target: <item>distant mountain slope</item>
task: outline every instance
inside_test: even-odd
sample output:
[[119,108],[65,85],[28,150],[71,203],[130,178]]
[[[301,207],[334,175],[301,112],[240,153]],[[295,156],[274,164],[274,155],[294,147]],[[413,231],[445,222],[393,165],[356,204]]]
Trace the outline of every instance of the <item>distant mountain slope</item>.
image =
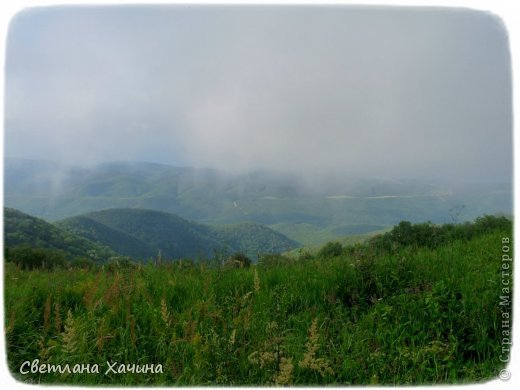
[[[328,242],[339,242],[343,246],[348,246],[368,242],[372,238],[378,235],[384,234],[392,229],[392,227],[387,227],[380,230],[373,230],[368,233],[358,234],[353,234],[336,239],[331,240]],[[297,257],[304,253],[308,253],[314,255],[318,253],[322,249],[324,245],[322,244],[315,245],[308,245],[295,249],[289,251],[283,254],[293,257]]]
[[257,253],[280,252],[296,248],[299,244],[268,228],[254,223],[247,223],[230,226],[211,226],[191,222],[172,214],[157,211],[140,209],[109,209],[70,218],[56,223],[60,227],[66,228],[84,237],[98,241],[122,254],[137,258],[156,257],[160,249],[163,257],[168,258],[179,258],[183,257],[194,258],[201,256],[206,257],[213,256],[215,251],[240,251],[254,257]]
[[301,244],[263,225],[249,222],[241,223],[240,224],[211,226],[207,226],[207,234],[223,243],[230,249],[235,250],[243,251],[253,257],[262,253],[277,253],[296,248],[301,246]]
[[[131,238],[126,248],[121,253],[135,257],[142,257],[131,251],[135,241],[150,248],[144,257],[152,257],[157,256],[159,249],[164,257],[174,258],[185,257],[194,258],[198,256],[208,256],[212,254],[214,249],[224,247],[221,243],[200,232],[197,225],[174,215],[162,212],[139,209],[111,209],[107,210],[89,213],[83,216],[107,227],[123,233]],[[106,245],[113,246],[105,241]]]
[[111,257],[117,255],[114,251],[105,246],[74,234],[70,232],[45,221],[11,208],[4,208],[4,244],[6,248],[12,248],[21,246],[25,246],[58,249],[63,251],[74,257],[87,257],[97,261],[104,261]]
[[458,183],[430,182],[426,179],[416,180],[400,180],[384,178],[357,178],[345,176],[333,176],[310,179],[287,174],[259,172],[244,174],[230,174],[211,169],[176,167],[160,164],[133,162],[107,163],[90,167],[76,168],[46,161],[6,158],[5,163],[4,205],[53,221],[89,212],[115,208],[138,208],[168,212],[193,221],[210,224],[235,224],[248,221],[263,224],[294,240],[307,245],[315,245],[340,238],[347,234],[364,234],[371,225],[375,230],[394,225],[403,220],[418,222],[430,220],[435,223],[461,222],[471,220],[480,215],[501,213],[512,214],[512,182],[480,183],[462,182]]
[[86,216],[78,216],[56,222],[55,225],[60,227],[77,235],[98,243],[108,246],[118,253],[139,258],[145,258],[157,253],[152,247],[143,241],[139,240],[132,236],[121,231],[117,230]]

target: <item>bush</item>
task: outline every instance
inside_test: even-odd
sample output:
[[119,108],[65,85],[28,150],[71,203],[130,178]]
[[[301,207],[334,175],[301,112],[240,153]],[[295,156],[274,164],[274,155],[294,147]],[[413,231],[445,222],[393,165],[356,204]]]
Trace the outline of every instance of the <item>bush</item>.
[[292,261],[293,260],[286,256],[279,254],[264,254],[259,257],[259,264],[263,266],[275,266],[279,265],[288,264],[292,262]]
[[512,222],[504,216],[497,217],[489,215],[485,215],[482,217],[480,217],[475,220],[475,227],[477,231],[484,232],[489,232],[494,230],[503,229],[511,229],[512,225]]
[[331,257],[335,257],[339,256],[343,253],[343,249],[342,245],[338,242],[329,242],[323,246],[319,251],[318,253],[318,257],[328,258]]
[[38,268],[43,269],[52,269],[56,267],[62,267],[66,265],[66,255],[64,251],[56,249],[44,248],[35,248],[22,246],[5,251],[8,255],[7,261],[10,261],[16,264],[22,268],[30,270]]
[[84,257],[74,259],[71,263],[71,266],[75,268],[79,268],[89,270],[93,269],[97,266],[96,265],[91,259]]
[[482,217],[477,218],[474,223],[436,225],[430,222],[418,224],[413,224],[408,221],[402,221],[389,232],[372,238],[369,242],[372,247],[389,251],[393,251],[401,247],[409,246],[435,248],[442,244],[456,240],[469,240],[477,236],[497,230],[509,230],[512,226],[512,222],[504,216],[500,217],[487,215]]
[[313,260],[313,255],[307,250],[300,249],[299,253],[298,254],[298,260],[301,261]]
[[137,264],[132,261],[130,257],[124,256],[118,256],[116,257],[112,257],[110,258],[106,268],[108,272],[114,272],[120,270],[132,270],[136,268]]
[[230,258],[224,262],[224,266],[230,267],[233,268],[247,268],[251,265],[251,261],[245,254],[241,253],[236,253],[229,257]]

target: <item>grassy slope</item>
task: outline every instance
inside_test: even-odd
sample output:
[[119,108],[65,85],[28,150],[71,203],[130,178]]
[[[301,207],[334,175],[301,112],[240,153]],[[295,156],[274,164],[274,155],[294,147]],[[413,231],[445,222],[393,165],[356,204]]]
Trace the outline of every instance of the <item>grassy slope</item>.
[[[500,369],[500,287],[502,236],[511,237],[511,231],[493,231],[467,242],[455,241],[432,250],[404,248],[395,253],[377,256],[366,249],[336,258],[289,262],[283,265],[245,269],[227,269],[175,264],[118,271],[114,273],[85,271],[24,272],[7,263],[5,286],[6,337],[9,365],[16,374],[22,362],[39,356],[45,361],[56,363],[102,363],[99,375],[26,375],[21,380],[72,383],[226,385],[263,384],[284,381],[280,371],[291,372],[286,376],[291,384],[410,384],[477,382],[495,377]],[[163,364],[164,375],[103,375],[106,360]],[[71,314],[66,329],[62,326],[69,310]],[[64,350],[64,343],[73,349],[68,354]],[[255,272],[258,278],[255,289]]]

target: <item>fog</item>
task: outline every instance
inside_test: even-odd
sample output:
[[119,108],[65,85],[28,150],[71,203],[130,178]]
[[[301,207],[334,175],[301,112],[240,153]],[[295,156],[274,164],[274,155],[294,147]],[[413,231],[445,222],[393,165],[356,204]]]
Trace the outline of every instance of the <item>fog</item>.
[[120,160],[150,161],[182,166],[209,167],[238,173],[261,170],[289,172],[313,177],[339,173],[362,176],[490,180],[511,178],[512,168],[511,78],[507,34],[499,19],[491,15],[465,10],[339,7],[211,7],[207,6],[145,7],[76,7],[33,8],[16,15],[10,26],[6,59],[5,156],[41,158],[77,165]]

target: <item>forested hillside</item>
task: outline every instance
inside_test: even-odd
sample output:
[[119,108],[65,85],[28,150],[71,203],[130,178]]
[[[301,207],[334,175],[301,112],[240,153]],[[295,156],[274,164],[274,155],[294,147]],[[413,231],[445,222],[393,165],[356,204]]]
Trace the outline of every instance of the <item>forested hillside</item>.
[[[92,241],[40,219],[10,208],[4,208],[4,245],[7,251],[11,251],[16,248],[25,248],[23,249],[35,248],[53,250],[53,252],[46,251],[49,258],[55,257],[66,258],[85,258],[95,261],[103,262],[116,255],[114,251],[108,247],[97,242]],[[32,255],[29,251],[28,256]]]
[[7,208],[5,212],[5,221],[6,247],[10,249],[22,246],[36,248],[50,248],[62,250],[74,257],[78,256],[104,262],[117,255],[127,256],[135,260],[145,261],[159,257],[165,260],[188,258],[203,260],[215,257],[217,253],[221,256],[230,255],[235,252],[242,252],[255,261],[260,254],[284,252],[299,247],[300,244],[264,226],[253,223],[246,223],[231,225],[208,225],[191,222],[172,214],[150,210],[136,209],[113,209],[95,212],[70,218],[51,224],[41,219]]

